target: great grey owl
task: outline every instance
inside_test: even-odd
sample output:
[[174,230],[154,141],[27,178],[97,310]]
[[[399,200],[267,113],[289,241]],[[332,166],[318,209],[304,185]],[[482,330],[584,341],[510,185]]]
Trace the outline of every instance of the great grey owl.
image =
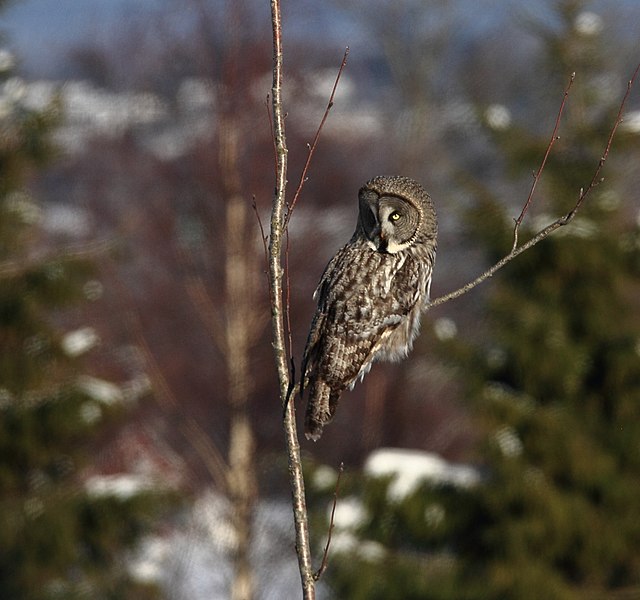
[[419,330],[421,312],[428,302],[430,286],[436,251],[437,219],[431,198],[419,183],[404,176],[378,176],[366,183],[359,191],[359,214],[355,231],[349,242],[337,252],[325,269],[314,295],[317,305],[303,357],[300,389],[303,396],[305,387],[309,394],[304,428],[307,439],[318,440],[325,425],[332,419],[341,393],[367,374],[374,360],[396,361],[406,357]]

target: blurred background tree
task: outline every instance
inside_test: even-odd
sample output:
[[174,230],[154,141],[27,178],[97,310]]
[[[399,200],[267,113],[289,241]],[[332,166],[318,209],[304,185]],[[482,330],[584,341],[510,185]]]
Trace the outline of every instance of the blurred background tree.
[[57,152],[51,138],[61,118],[59,103],[54,102],[41,111],[24,106],[24,82],[12,76],[14,57],[4,49],[2,57],[0,108],[0,490],[0,597],[26,600],[88,598],[156,598],[157,587],[133,580],[127,558],[145,533],[151,530],[155,519],[168,498],[165,492],[156,492],[153,487],[126,490],[122,493],[100,487],[98,480],[84,477],[86,470],[96,464],[92,452],[101,433],[126,417],[124,408],[99,399],[83,384],[82,346],[92,346],[91,329],[77,330],[75,337],[60,324],[73,307],[87,301],[93,272],[90,260],[77,258],[86,251],[69,253],[49,245],[43,225],[44,207],[27,191],[26,184]]
[[[511,265],[491,289],[488,307],[490,335],[459,363],[468,373],[469,396],[486,436],[481,452],[482,462],[488,466],[487,481],[467,497],[468,519],[457,532],[466,575],[477,587],[479,598],[603,598],[639,592],[640,530],[633,516],[640,508],[633,484],[640,476],[640,448],[637,443],[640,412],[640,314],[637,301],[640,284],[638,265],[640,232],[634,208],[623,200],[633,193],[632,163],[638,160],[638,148],[624,132],[615,141],[616,155],[606,169],[605,178],[573,224]],[[581,187],[588,185],[618,108],[613,89],[622,93],[624,82],[611,80],[611,35],[604,18],[588,10],[587,2],[564,1],[554,3],[551,20],[526,19],[544,42],[535,68],[557,89],[572,70],[580,74],[575,96],[571,95],[559,142],[546,168],[538,195],[539,209],[529,228],[531,233],[571,207]],[[491,125],[491,112],[484,111],[497,151],[502,154],[507,172],[522,177],[544,152],[546,141],[539,128]],[[512,231],[509,217],[489,195],[470,212],[470,231],[484,246],[491,261],[504,251]]]
[[[640,511],[640,499],[634,489],[640,479],[640,314],[637,300],[640,289],[640,231],[634,208],[624,199],[637,196],[633,165],[640,157],[633,137],[621,131],[604,177],[574,223],[513,261],[489,286],[486,317],[474,344],[458,339],[439,342],[440,353],[460,378],[480,436],[475,461],[483,470],[478,486],[427,485],[396,502],[388,500],[389,486],[381,482],[365,484],[361,502],[372,519],[356,529],[361,538],[382,543],[388,553],[355,561],[333,560],[337,598],[566,599],[635,597],[640,594],[640,528],[634,516]],[[588,2],[563,0],[546,4],[550,11],[541,18],[523,12],[520,22],[539,37],[539,45],[526,77],[520,72],[502,72],[503,84],[539,101],[539,115],[495,103],[479,83],[482,73],[469,74],[466,94],[482,119],[495,169],[521,185],[518,199],[524,202],[532,171],[543,157],[563,87],[574,70],[578,75],[561,128],[561,137],[544,172],[525,237],[568,211],[591,179],[616,114],[625,82],[612,79],[613,38],[606,18],[588,10]],[[516,203],[507,206],[490,181],[469,170],[458,175],[477,200],[466,213],[467,234],[484,248],[488,265],[498,261],[511,246]]]

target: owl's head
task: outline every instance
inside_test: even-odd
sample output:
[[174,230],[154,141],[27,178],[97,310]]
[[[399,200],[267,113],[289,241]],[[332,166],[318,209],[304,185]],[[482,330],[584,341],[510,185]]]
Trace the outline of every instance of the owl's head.
[[437,218],[430,196],[419,183],[409,178],[401,176],[378,176],[367,182],[359,191],[359,216],[357,233],[365,236],[372,248],[380,252],[395,254],[418,244],[431,244],[435,247],[437,232]]

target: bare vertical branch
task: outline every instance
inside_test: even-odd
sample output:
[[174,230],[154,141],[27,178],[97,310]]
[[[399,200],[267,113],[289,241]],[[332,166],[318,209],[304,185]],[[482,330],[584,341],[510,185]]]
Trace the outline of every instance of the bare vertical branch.
[[285,316],[285,329],[287,337],[289,362],[292,368],[291,375],[291,379],[295,379],[293,368],[294,364],[292,336],[290,309],[290,295],[291,291],[289,261],[290,239],[288,229],[285,223],[285,234],[286,238],[284,258],[285,298]]
[[283,62],[281,9],[279,0],[271,0],[271,13],[273,44],[273,69],[272,102],[273,125],[276,155],[276,183],[272,208],[269,247],[269,266],[273,345],[279,382],[280,399],[285,409],[284,416],[284,424],[289,464],[289,468],[296,536],[296,549],[303,591],[303,599],[308,600],[315,600],[315,584],[311,562],[308,523],[302,467],[295,417],[295,403],[286,401],[289,384],[289,378],[286,351],[283,298],[282,238],[284,231],[285,200],[287,169],[287,151],[282,100]]
[[590,182],[587,188],[581,190],[577,203],[571,211],[561,219],[563,225],[570,221],[580,207],[591,190],[599,184],[602,180],[600,173],[607,159],[615,136],[618,128],[623,120],[623,116],[627,100],[640,70],[640,62],[636,67],[631,77],[628,81],[626,91],[622,100],[613,126],[610,132],[605,148]]
[[513,240],[512,251],[515,250],[518,244],[518,235],[520,226],[531,203],[537,186],[553,146],[559,138],[558,132],[562,116],[568,97],[571,88],[575,79],[575,72],[572,73],[568,84],[565,90],[560,107],[557,114],[553,131],[545,152],[543,159],[538,169],[534,174],[531,188],[528,196],[519,216],[515,221],[513,236]]
[[288,375],[285,355],[284,336],[282,286],[283,270],[281,262],[283,225],[285,206],[285,197],[287,178],[287,153],[282,96],[282,39],[280,5],[279,0],[272,0],[271,5],[273,33],[273,67],[272,106],[274,137],[274,143],[276,154],[276,183],[272,208],[269,247],[270,296],[272,313],[272,322],[276,363],[280,383],[288,382]]
[[291,204],[285,218],[285,228],[287,227],[302,190],[306,181],[308,171],[311,161],[319,140],[321,132],[328,117],[330,111],[334,104],[334,100],[338,85],[343,72],[346,65],[349,53],[349,47],[346,47],[328,102],[319,125],[312,142],[308,147],[308,152],[307,159],[301,173],[300,179]]
[[344,471],[344,463],[341,462],[334,492],[328,534],[321,564],[318,570],[314,575],[314,580],[318,581],[327,569],[329,552],[334,525],[335,512],[337,505],[341,477]]

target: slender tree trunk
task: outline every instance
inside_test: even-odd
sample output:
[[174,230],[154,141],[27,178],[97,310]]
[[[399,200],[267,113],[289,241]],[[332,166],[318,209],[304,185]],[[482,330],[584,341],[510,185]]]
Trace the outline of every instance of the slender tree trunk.
[[226,347],[225,357],[228,383],[228,399],[231,410],[229,448],[228,489],[232,512],[232,520],[236,541],[233,556],[234,573],[231,588],[231,600],[250,600],[253,596],[254,586],[250,555],[253,512],[257,489],[255,466],[255,440],[249,416],[249,399],[252,380],[249,361],[251,344],[255,337],[253,312],[256,308],[255,300],[254,253],[252,244],[248,242],[247,229],[248,209],[246,200],[241,196],[238,162],[238,129],[233,119],[226,119],[220,129],[220,157],[224,181],[226,214],[225,239],[226,260],[225,277]]
[[271,215],[269,246],[269,266],[270,298],[272,317],[273,346],[279,384],[280,400],[284,407],[284,425],[289,463],[289,470],[296,537],[296,550],[304,600],[315,600],[315,581],[311,560],[308,519],[300,447],[298,441],[295,413],[295,403],[288,400],[289,378],[285,337],[283,294],[282,240],[284,231],[285,215],[285,197],[287,178],[287,159],[288,153],[285,130],[285,116],[282,99],[283,63],[281,6],[279,0],[271,0],[271,17],[273,40],[273,58],[272,111],[276,160],[276,183]]

